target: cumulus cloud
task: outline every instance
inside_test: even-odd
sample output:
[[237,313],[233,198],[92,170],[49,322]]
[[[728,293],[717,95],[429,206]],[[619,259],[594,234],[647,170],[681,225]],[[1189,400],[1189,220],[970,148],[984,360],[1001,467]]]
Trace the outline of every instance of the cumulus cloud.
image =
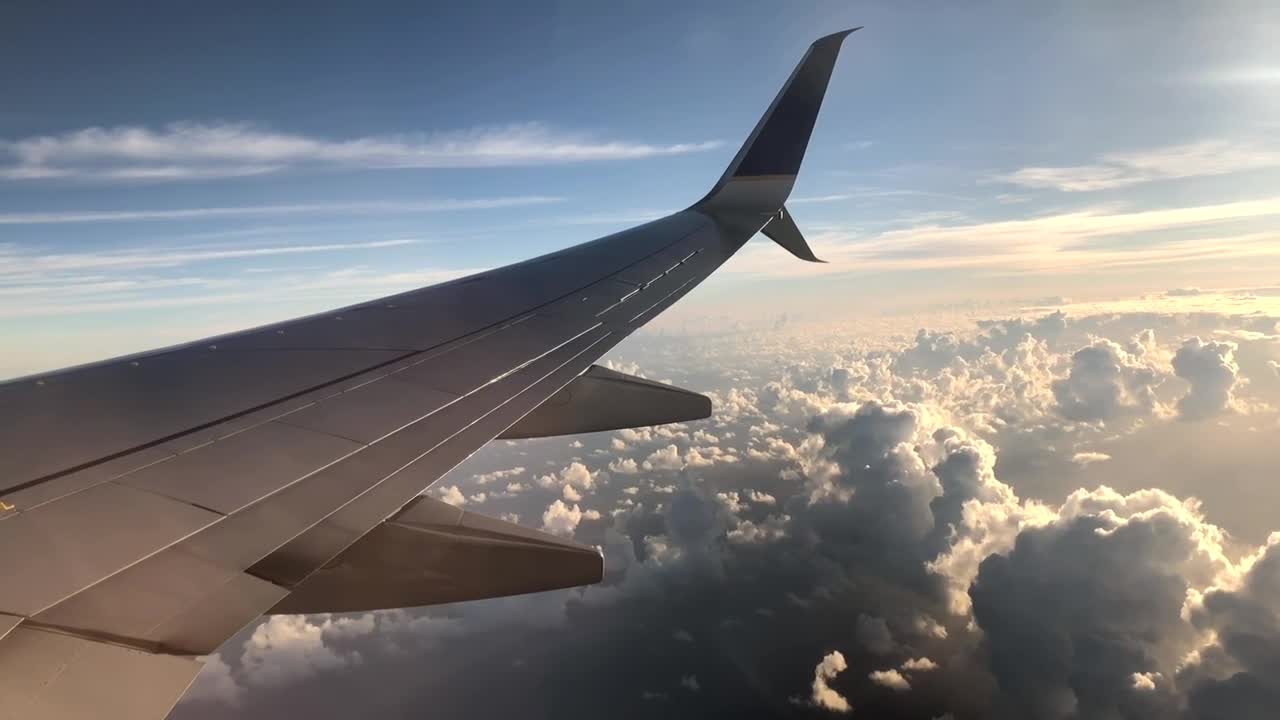
[[846,713],[853,710],[845,697],[830,687],[829,682],[834,679],[842,672],[848,668],[847,663],[842,653],[838,651],[832,651],[824,657],[815,668],[811,696],[811,702],[817,707],[837,712]]
[[569,507],[561,500],[556,500],[549,505],[542,516],[542,529],[555,535],[572,536],[582,519],[596,520],[600,518],[599,512],[592,510],[582,511],[577,503]]
[[[1153,488],[1169,478],[1133,457],[1163,432],[1190,430],[1159,409],[1184,392],[1171,363],[1176,349],[1157,337],[1215,336],[1194,318],[1123,317],[1084,321],[1055,317],[984,324],[976,335],[932,333],[896,350],[863,350],[847,338],[798,349],[794,343],[725,363],[731,345],[666,344],[644,362],[666,375],[660,357],[678,367],[708,367],[707,356],[738,371],[678,378],[683,386],[710,386],[720,404],[703,428],[740,461],[689,467],[695,424],[668,437],[648,430],[585,438],[576,460],[517,456],[521,464],[567,469],[543,476],[548,492],[504,499],[487,489],[494,511],[520,510],[554,532],[600,546],[607,562],[604,585],[511,600],[502,618],[553,617],[576,630],[571,649],[527,629],[485,636],[486,652],[516,654],[574,679],[630,677],[631,693],[607,693],[623,713],[639,714],[642,687],[711,714],[743,714],[763,701],[786,700],[835,711],[919,717],[1152,718],[1264,717],[1276,697],[1271,646],[1280,646],[1276,540],[1255,550],[1210,521],[1199,502]],[[775,678],[751,695],[752,706],[718,672],[693,695],[685,677],[707,678],[723,660],[723,638],[732,638],[737,665],[754,677]],[[352,674],[375,662],[372,641],[345,642],[329,630],[321,639]],[[636,463],[637,482],[572,481],[626,460]],[[587,488],[612,509],[604,523],[581,523],[599,515],[563,498],[565,488],[585,496]],[[232,651],[223,650],[250,709],[264,690],[244,677]],[[436,620],[464,615],[480,603],[417,612]],[[1054,481],[1029,491],[1009,480],[1019,472]],[[508,711],[499,698],[481,698],[488,715]],[[467,650],[461,643],[424,659],[441,661]],[[1238,398],[1257,389],[1239,376],[1231,392]],[[570,683],[548,678],[545,692],[569,692]],[[615,651],[620,642],[637,649],[646,661]],[[1128,482],[1123,490],[1098,485],[1103,477]],[[458,698],[442,680],[430,694]],[[540,446],[511,446],[510,455]],[[1073,358],[1083,348],[1098,357]]]
[[1148,414],[1155,409],[1157,402],[1154,389],[1159,379],[1156,371],[1117,343],[1104,339],[1097,339],[1090,345],[1077,351],[1072,356],[1069,376],[1053,383],[1053,392],[1061,412],[1067,419],[1085,421],[1107,421],[1127,415]]
[[642,467],[647,471],[660,470],[678,470],[684,467],[684,462],[676,445],[670,444],[651,453],[644,461]]
[[1239,368],[1233,356],[1238,348],[1237,343],[1225,341],[1205,341],[1198,337],[1192,337],[1184,342],[1173,357],[1173,368],[1177,376],[1191,383],[1190,391],[1177,402],[1179,417],[1188,420],[1202,420],[1234,408],[1236,403],[1233,393],[1238,380]]
[[467,499],[456,484],[439,488],[436,492],[437,495],[442,501],[459,508],[467,503]]
[[926,657],[909,659],[900,666],[901,670],[907,672],[925,672],[938,669],[938,664]]
[[871,672],[868,677],[874,684],[888,688],[897,692],[903,692],[911,690],[911,686],[907,679],[896,669],[891,668],[884,670]]

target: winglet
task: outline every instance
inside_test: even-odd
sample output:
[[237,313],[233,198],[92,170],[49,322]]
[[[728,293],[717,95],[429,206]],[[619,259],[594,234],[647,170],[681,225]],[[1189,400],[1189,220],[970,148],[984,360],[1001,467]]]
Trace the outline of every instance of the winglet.
[[800,167],[844,37],[861,28],[854,28],[824,36],[812,44],[719,181],[708,194],[693,207],[718,214],[725,212],[765,217],[778,213],[789,195]]
[[763,234],[773,240],[796,257],[805,261],[819,263],[826,263],[814,254],[791,216],[790,212],[784,207],[760,230]]

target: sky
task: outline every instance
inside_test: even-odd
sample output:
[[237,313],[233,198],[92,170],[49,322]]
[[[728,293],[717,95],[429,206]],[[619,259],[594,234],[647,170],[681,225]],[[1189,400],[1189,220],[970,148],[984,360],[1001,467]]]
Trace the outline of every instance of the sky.
[[174,718],[535,717],[1222,718],[1269,718],[1280,701],[1280,529],[1273,435],[1280,426],[1280,56],[1280,9],[1265,2],[801,2],[520,3],[186,6],[8,3],[0,15],[0,378],[14,377],[295,317],[496,267],[608,234],[692,204],[715,182],[811,40],[840,28],[866,26],[846,41],[789,207],[824,266],[801,263],[757,237],[714,276],[605,358],[612,367],[711,395],[716,415],[702,423],[488,445],[430,489],[443,500],[602,548],[607,578],[595,587],[431,608],[335,616],[274,616],[248,627],[212,656]]
[[[1277,210],[1277,55],[1269,38],[1278,14],[1266,3],[972,3],[802,3],[782,14],[768,3],[559,3],[544,5],[479,3],[424,12],[414,4],[355,7],[191,8],[166,13],[148,5],[10,4],[4,11],[0,120],[0,332],[7,341],[0,376],[14,376],[178,342],[351,303],[541,254],[686,207],[718,177],[809,41],[833,29],[862,24],[842,55],[791,205],[826,267],[783,262],[776,248],[755,242],[691,301],[662,321],[670,330],[701,329],[711,317],[766,324],[778,313],[824,321],[974,304],[1010,308],[1051,297],[1103,300],[1180,286],[1252,286],[1274,282],[1273,227]],[[910,303],[883,304],[882,294],[905,286],[916,290]]]

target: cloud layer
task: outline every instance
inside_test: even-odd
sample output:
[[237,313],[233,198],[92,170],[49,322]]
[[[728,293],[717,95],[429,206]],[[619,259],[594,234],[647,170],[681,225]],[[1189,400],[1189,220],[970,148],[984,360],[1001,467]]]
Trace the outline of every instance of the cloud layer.
[[92,127],[64,133],[0,141],[0,155],[9,155],[10,163],[0,166],[0,179],[17,180],[75,179],[107,181],[169,181],[251,176],[300,169],[378,169],[490,167],[573,163],[589,161],[631,159],[705,151],[719,147],[719,142],[654,144],[598,139],[560,132],[535,123],[426,135],[371,136],[337,140],[267,130],[244,124],[175,123],[158,128],[132,126]]

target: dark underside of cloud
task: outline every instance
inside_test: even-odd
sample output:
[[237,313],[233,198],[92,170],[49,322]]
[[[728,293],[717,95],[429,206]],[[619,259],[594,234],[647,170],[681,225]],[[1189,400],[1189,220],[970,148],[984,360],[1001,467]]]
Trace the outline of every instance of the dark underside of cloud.
[[1266,475],[1280,391],[1270,337],[1229,335],[1244,323],[1229,317],[1136,315],[990,322],[969,336],[924,331],[904,347],[868,349],[832,334],[681,340],[639,338],[625,351],[645,375],[716,393],[717,414],[705,423],[565,439],[494,444],[439,484],[451,501],[494,516],[505,513],[603,548],[606,582],[590,588],[424,609],[358,615],[271,618],[225,644],[174,718],[669,717],[1086,718],[1274,718],[1280,697],[1280,541],[1257,499],[1280,500]]

